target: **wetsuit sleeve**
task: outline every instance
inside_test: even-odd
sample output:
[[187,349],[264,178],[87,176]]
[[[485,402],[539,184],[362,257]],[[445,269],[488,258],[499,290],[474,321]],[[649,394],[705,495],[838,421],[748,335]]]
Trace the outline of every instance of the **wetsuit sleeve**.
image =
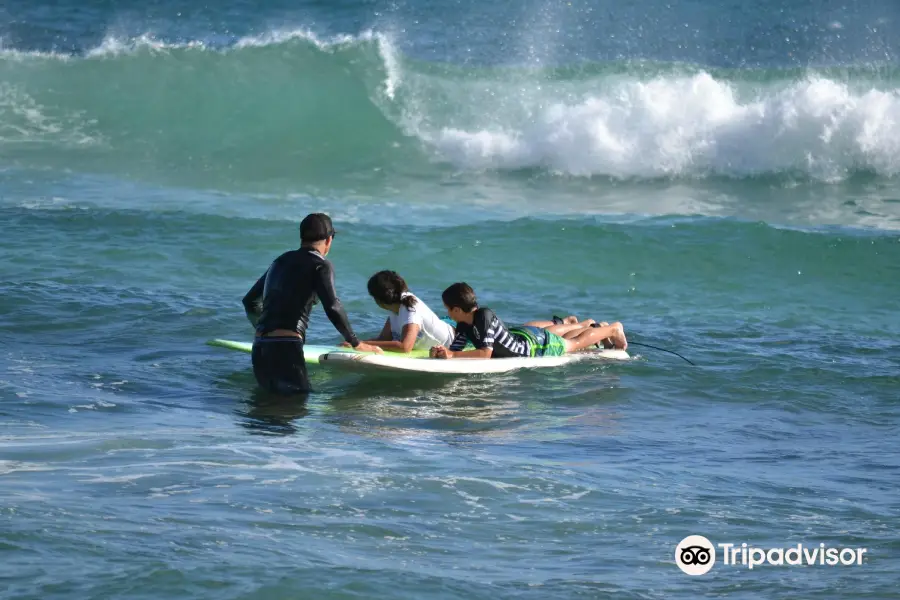
[[458,328],[455,336],[448,350],[455,351],[460,351],[464,349],[468,340],[466,329]]
[[352,329],[345,311],[336,293],[334,286],[334,274],[330,263],[325,260],[316,270],[316,293],[329,319],[338,331],[351,346],[355,347],[359,345],[359,341]]
[[262,300],[267,272],[260,277],[243,298],[242,302],[248,319],[255,328],[262,311]]

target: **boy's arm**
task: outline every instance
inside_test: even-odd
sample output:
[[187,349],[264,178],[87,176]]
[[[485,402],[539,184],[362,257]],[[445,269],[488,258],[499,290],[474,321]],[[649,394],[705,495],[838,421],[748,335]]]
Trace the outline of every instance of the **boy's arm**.
[[444,350],[445,356],[436,356],[437,358],[458,359],[483,359],[492,357],[493,349],[490,345],[483,348],[463,351],[454,351]]
[[480,343],[482,347],[472,350],[462,351],[468,341],[468,335],[463,331],[458,331],[449,349],[439,346],[434,348],[430,355],[435,358],[442,358],[451,359],[455,358],[466,359],[464,358],[474,359],[491,358],[493,351],[492,345]]

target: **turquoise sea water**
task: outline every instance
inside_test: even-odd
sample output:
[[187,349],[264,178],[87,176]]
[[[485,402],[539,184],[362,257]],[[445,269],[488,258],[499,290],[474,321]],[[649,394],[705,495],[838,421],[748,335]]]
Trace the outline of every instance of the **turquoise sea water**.
[[[894,597],[900,570],[897,431],[900,426],[900,42],[897,9],[889,2],[714,3],[454,2],[220,3],[24,3],[0,8],[0,592],[3,598],[493,598]],[[328,211],[340,232],[332,253],[339,291],[358,333],[375,334],[386,317],[366,295],[365,282],[377,269],[395,268],[434,309],[447,284],[464,279],[509,323],[563,313],[623,322],[631,340],[677,350],[697,364],[637,345],[630,364],[584,361],[562,369],[468,378],[369,377],[312,371],[316,393],[305,403],[273,400],[257,391],[247,355],[206,346],[208,338],[251,339],[239,300],[277,254],[297,245],[297,223],[312,211]],[[739,547],[866,547],[863,565],[734,567],[719,562],[706,576],[688,577],[675,564],[675,544],[691,533]],[[335,343],[339,337],[319,310],[309,333],[315,343]]]

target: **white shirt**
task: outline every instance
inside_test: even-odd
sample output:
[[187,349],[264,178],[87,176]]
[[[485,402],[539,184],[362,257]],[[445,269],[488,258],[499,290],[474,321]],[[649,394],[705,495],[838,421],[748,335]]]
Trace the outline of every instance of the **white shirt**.
[[427,349],[438,344],[448,348],[455,337],[455,329],[449,324],[439,318],[425,303],[409,292],[405,292],[401,295],[401,299],[411,296],[417,300],[412,309],[409,309],[401,303],[398,315],[392,313],[389,317],[392,339],[399,342],[402,338],[402,330],[404,326],[414,324],[419,326],[419,331],[414,345],[414,349]]

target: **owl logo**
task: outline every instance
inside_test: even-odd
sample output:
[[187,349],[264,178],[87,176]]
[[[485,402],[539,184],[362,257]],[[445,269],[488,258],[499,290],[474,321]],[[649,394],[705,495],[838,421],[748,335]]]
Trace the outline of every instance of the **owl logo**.
[[710,560],[711,556],[710,552],[711,548],[697,545],[698,546],[690,546],[681,549],[680,561],[686,565],[706,565]]
[[715,562],[715,546],[711,541],[703,536],[691,535],[680,541],[675,550],[675,561],[678,567],[685,573],[692,576],[703,575],[711,570]]

